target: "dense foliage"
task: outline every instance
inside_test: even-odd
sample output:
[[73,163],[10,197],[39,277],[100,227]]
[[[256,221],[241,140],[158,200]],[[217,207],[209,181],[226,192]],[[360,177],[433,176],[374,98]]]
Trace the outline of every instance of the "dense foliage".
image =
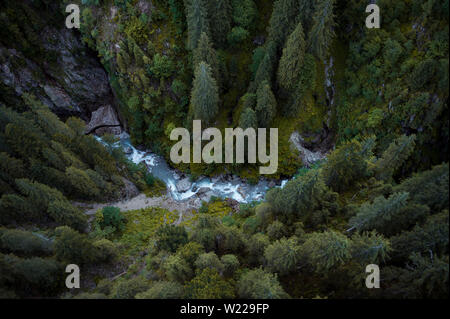
[[[157,298],[448,298],[449,247],[448,80],[449,51],[448,40],[449,0],[379,0],[382,19],[381,29],[365,28],[365,9],[370,1],[354,0],[155,0],[55,1],[62,13],[67,3],[79,3],[82,9],[81,36],[85,44],[98,53],[118,101],[120,115],[126,120],[133,143],[149,147],[167,157],[171,148],[170,131],[176,127],[190,127],[194,118],[223,131],[225,127],[276,127],[280,130],[278,172],[271,178],[291,177],[285,186],[271,188],[263,201],[239,205],[214,198],[199,209],[183,216],[158,208],[122,212],[113,206],[100,209],[90,223],[74,201],[106,201],[120,197],[125,177],[144,191],[155,184],[154,178],[142,168],[127,161],[120,149],[113,148],[114,138],[106,135],[104,148],[94,137],[85,135],[83,121],[72,117],[63,122],[33,96],[24,94],[19,102],[0,84],[0,297]],[[12,10],[45,10],[50,2],[42,0],[27,4],[6,4],[0,15],[1,42],[36,60],[45,59],[35,32],[43,25],[33,13],[27,23]],[[175,167],[193,176],[234,173],[254,183],[259,177],[256,165],[232,165],[180,164]],[[63,289],[64,265],[74,262],[89,268],[88,284],[77,294]],[[296,130],[303,138],[303,147],[328,153],[324,160],[305,167],[288,140]],[[382,289],[366,289],[365,281],[368,264],[380,265]]]

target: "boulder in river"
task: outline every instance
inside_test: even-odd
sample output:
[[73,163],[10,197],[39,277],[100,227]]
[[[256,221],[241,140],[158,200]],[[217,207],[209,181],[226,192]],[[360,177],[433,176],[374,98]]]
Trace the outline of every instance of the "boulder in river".
[[181,180],[176,184],[177,191],[182,193],[186,192],[191,188],[192,184],[189,179],[190,178],[185,178]]
[[129,146],[125,146],[124,148],[123,146],[123,150],[126,155],[129,155],[133,153],[133,149]]
[[215,194],[210,190],[212,189],[206,188],[201,188],[197,193],[198,198],[202,201],[209,202],[213,196]]
[[246,192],[242,186],[240,186],[237,188],[237,192],[244,198],[242,199],[245,199],[247,195]]

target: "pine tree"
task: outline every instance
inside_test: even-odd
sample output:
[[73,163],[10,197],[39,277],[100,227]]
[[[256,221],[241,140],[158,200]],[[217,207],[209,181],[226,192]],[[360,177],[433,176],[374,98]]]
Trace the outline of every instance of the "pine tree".
[[250,128],[255,128],[255,130],[258,126],[258,123],[256,113],[250,108],[246,108],[243,112],[240,117],[239,123],[239,127],[240,127],[245,130],[245,129]]
[[305,34],[307,34],[310,28],[311,24],[311,17],[312,17],[314,13],[314,9],[317,1],[315,0],[299,0],[300,21],[302,24]]
[[348,238],[340,233],[333,231],[328,231],[321,233],[312,233],[300,248],[302,256],[304,256],[306,262],[317,272],[326,272],[333,268],[334,268],[347,262],[351,257],[351,243]]
[[279,85],[286,90],[291,90],[297,86],[303,63],[305,51],[305,44],[303,30],[302,25],[303,24],[299,23],[296,28],[288,38],[286,46],[283,50],[282,56],[280,60],[277,77]]
[[264,56],[259,64],[256,72],[254,81],[251,84],[249,88],[249,93],[255,93],[261,84],[265,81],[272,82],[273,73],[275,72],[274,67],[275,62],[276,64],[277,57],[277,53],[276,43],[273,41],[268,41],[265,47],[265,52]]
[[410,194],[402,192],[404,193],[396,193],[392,195],[387,199],[382,196],[378,197],[371,203],[364,203],[359,209],[356,215],[350,219],[349,224],[351,226],[350,230],[355,229],[359,231],[370,230],[376,230],[381,233],[385,231],[387,226],[391,223],[395,223],[396,216],[401,212],[402,208],[406,206],[409,195]]
[[242,275],[238,283],[238,293],[240,298],[245,299],[281,299],[290,297],[283,289],[276,275],[266,271],[261,268],[257,268],[244,273]]
[[281,275],[286,275],[296,270],[297,265],[300,259],[300,247],[297,242],[297,238],[291,238],[289,239],[283,238],[278,240],[266,248],[264,254],[266,260],[268,268],[271,272],[278,273]]
[[200,37],[197,48],[193,51],[193,62],[194,70],[199,64],[199,63],[203,61],[211,67],[212,73],[216,83],[220,83],[219,67],[219,63],[217,57],[216,52],[212,46],[212,45],[207,34],[203,32]]
[[188,49],[192,50],[196,48],[201,35],[203,32],[209,35],[209,24],[207,12],[207,6],[205,0],[189,0],[186,7],[187,13],[188,37]]
[[201,120],[206,124],[210,124],[214,120],[218,110],[219,97],[217,84],[212,75],[210,66],[204,62],[200,62],[196,69],[194,77],[193,86],[191,96],[191,102],[194,118]]
[[283,47],[286,37],[290,34],[299,22],[299,0],[278,0],[274,2],[273,9],[269,24],[268,35],[269,40],[275,42],[277,48]]
[[407,192],[415,195],[411,197],[411,202],[422,205],[426,205],[432,209],[439,211],[449,207],[449,164],[445,163],[434,167],[430,170],[418,173],[403,181],[398,186],[394,187],[394,192]]
[[417,224],[414,228],[409,231],[405,231],[395,236],[391,237],[392,246],[394,250],[393,258],[397,261],[406,261],[409,256],[414,252],[428,254],[432,251],[436,255],[445,253],[448,249],[449,241],[449,210],[445,210],[439,213],[428,217],[425,223],[421,224]]
[[186,281],[191,279],[193,275],[193,271],[186,261],[181,258],[181,257],[176,255],[172,255],[167,258],[163,265],[162,269],[164,270],[167,277],[170,281],[176,281],[182,283]]
[[414,135],[409,136],[403,135],[391,143],[382,156],[376,163],[375,172],[377,178],[381,180],[388,181],[392,178],[395,173],[403,164],[409,157],[412,153],[414,149],[416,136]]
[[257,93],[257,100],[256,111],[258,119],[258,123],[261,127],[265,127],[265,128],[269,127],[273,120],[276,114],[277,107],[277,103],[274,95],[268,82],[266,81],[259,86]]
[[230,0],[208,0],[208,10],[210,25],[211,32],[214,36],[214,41],[217,47],[224,47],[227,43],[227,36],[231,29],[231,7]]
[[358,262],[363,265],[374,264],[378,264],[386,262],[388,255],[391,251],[391,246],[389,241],[382,236],[373,231],[374,232],[366,232],[362,234],[355,234],[352,238],[351,242],[352,258]]
[[335,26],[333,8],[335,0],[319,0],[314,13],[313,19],[313,23],[310,31],[308,35],[308,52],[312,53],[316,58],[323,61],[327,57],[329,48],[331,44],[334,34],[333,27]]
[[231,299],[235,297],[234,286],[230,281],[226,280],[214,269],[206,268],[197,274],[190,282],[186,283],[185,287],[186,291],[186,297],[190,299]]
[[321,203],[326,197],[327,189],[317,170],[311,170],[306,174],[296,178],[288,182],[283,189],[277,188],[272,189],[267,193],[266,198],[271,205],[275,213],[286,216],[285,217],[289,220],[303,216],[313,211],[319,207]]
[[344,191],[368,175],[368,167],[366,160],[363,156],[363,151],[360,143],[356,139],[341,145],[330,155],[323,169],[323,176],[326,184],[335,191],[340,192]]

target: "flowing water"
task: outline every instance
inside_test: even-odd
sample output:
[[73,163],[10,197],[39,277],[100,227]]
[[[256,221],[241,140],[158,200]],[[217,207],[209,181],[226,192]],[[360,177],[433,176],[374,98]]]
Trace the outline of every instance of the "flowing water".
[[[205,177],[193,182],[189,189],[183,192],[178,190],[176,186],[180,179],[179,173],[175,170],[171,168],[163,157],[154,153],[147,151],[142,151],[135,148],[131,143],[128,135],[124,134],[120,137],[120,141],[115,146],[117,147],[122,146],[128,159],[137,164],[144,162],[152,175],[163,181],[166,185],[172,198],[176,200],[185,200],[195,196],[200,190],[204,193],[206,191],[214,196],[222,198],[231,198],[241,203],[246,203],[263,199],[269,187],[269,182],[264,180],[255,185],[247,184],[237,177],[231,178],[220,177],[212,179]],[[283,187],[288,180],[282,180],[280,186]],[[95,138],[103,143],[100,137]]]

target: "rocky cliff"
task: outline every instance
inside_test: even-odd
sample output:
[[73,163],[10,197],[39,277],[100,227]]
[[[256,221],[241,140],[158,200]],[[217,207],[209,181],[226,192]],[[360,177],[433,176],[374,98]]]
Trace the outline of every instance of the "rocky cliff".
[[[20,15],[20,11],[32,6],[32,4],[18,4],[14,9],[15,14],[3,15],[0,19],[0,26],[17,30],[16,41],[10,41],[4,37],[0,42],[0,103],[19,108],[22,103],[21,96],[26,93],[33,95],[60,117],[64,119],[70,116],[77,116],[90,123],[93,132],[96,127],[112,128],[113,132],[121,131],[113,95],[109,83],[108,77],[94,52],[87,48],[81,40],[79,32],[65,28],[64,20],[58,20],[58,23],[51,23],[39,25],[33,25],[33,29],[29,29],[25,21],[15,17]],[[107,110],[108,116],[104,124],[102,116],[92,119],[92,113],[100,108]],[[34,9],[32,14],[40,14]]]

